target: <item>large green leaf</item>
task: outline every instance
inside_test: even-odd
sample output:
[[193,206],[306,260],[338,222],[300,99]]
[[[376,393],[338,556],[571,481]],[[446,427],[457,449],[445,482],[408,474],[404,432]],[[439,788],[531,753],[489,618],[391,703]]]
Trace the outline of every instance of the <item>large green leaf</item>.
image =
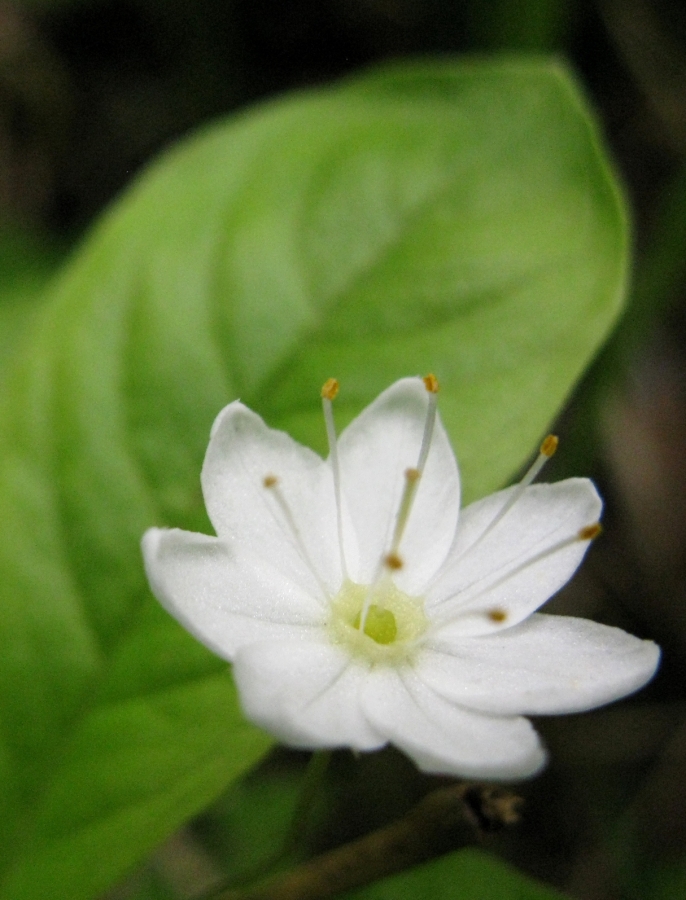
[[518,872],[512,867],[481,851],[469,849],[454,853],[405,872],[344,895],[347,900],[424,900],[429,897],[433,900],[564,900],[564,895]]
[[259,758],[269,741],[241,719],[226,669],[155,606],[145,584],[138,549],[140,534],[151,523],[208,529],[197,480],[210,424],[221,406],[238,395],[271,420],[322,449],[318,386],[332,373],[342,379],[339,419],[349,418],[395,377],[434,370],[442,380],[441,407],[462,459],[467,494],[473,497],[500,484],[521,464],[613,323],[622,297],[626,267],[626,230],[622,207],[587,112],[569,76],[556,65],[524,61],[456,63],[444,60],[386,68],[333,89],[295,95],[208,130],[169,153],[113,209],[61,277],[32,340],[6,380],[0,418],[1,607],[0,628],[0,900],[79,900],[95,895]]
[[57,247],[42,241],[29,233],[5,227],[0,229],[0,379],[9,362],[17,351],[41,307],[46,293],[46,287],[63,255]]

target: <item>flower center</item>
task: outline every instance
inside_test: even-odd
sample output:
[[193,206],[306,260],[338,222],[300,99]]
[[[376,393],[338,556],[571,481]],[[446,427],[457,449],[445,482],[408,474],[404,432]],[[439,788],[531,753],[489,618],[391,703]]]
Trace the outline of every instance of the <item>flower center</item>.
[[[346,581],[337,595],[332,601],[329,629],[333,642],[344,646],[355,656],[373,663],[395,663],[408,659],[417,647],[419,639],[426,630],[428,623],[423,611],[423,598],[410,596],[399,590],[390,578],[384,578],[373,586]],[[366,613],[362,627],[362,615],[366,608]]]
[[[389,610],[385,609],[373,603],[369,608],[365,625],[363,630],[365,634],[377,643],[383,645],[387,645],[393,643],[397,636],[398,630],[396,620],[394,614]],[[361,625],[361,610],[354,619],[353,626],[359,630]]]

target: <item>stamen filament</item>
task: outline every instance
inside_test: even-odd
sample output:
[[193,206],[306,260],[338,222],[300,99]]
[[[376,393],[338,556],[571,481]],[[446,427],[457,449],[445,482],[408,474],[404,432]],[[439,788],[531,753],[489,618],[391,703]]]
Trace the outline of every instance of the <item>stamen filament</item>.
[[437,411],[437,399],[439,384],[435,375],[429,374],[423,380],[428,396],[428,405],[421,445],[416,467],[407,469],[404,474],[405,478],[405,485],[401,499],[389,550],[382,556],[364,601],[360,616],[359,630],[363,632],[375,588],[385,572],[402,568],[402,559],[398,552],[405,528],[409,518],[417,488],[425,467],[433,436]]
[[[573,535],[564,539],[532,556],[507,571],[491,583],[485,586],[469,597],[467,602],[470,604],[484,594],[499,587],[511,578],[515,577],[530,567],[576,543],[590,541],[596,538],[602,531],[601,523],[594,523],[581,529]],[[455,599],[456,597],[469,591],[477,585],[483,579],[477,579],[476,581],[462,589],[459,594],[444,599],[437,606]]]
[[435,425],[437,409],[438,382],[434,375],[429,375],[423,380],[428,394],[428,405],[421,445],[417,463],[415,468],[410,468],[405,471],[405,485],[396,521],[389,554],[397,554],[399,547],[411,510],[416,490],[425,467],[432,440]]
[[281,490],[278,478],[272,474],[264,476],[263,486],[271,492],[288,526],[295,541],[298,550],[301,556],[310,569],[324,596],[330,600],[331,595],[318,573],[308,552],[291,510]]
[[420,468],[409,468],[404,472],[405,480],[405,487],[402,495],[399,509],[396,520],[389,553],[387,555],[396,555],[398,551],[400,542],[409,517],[413,501],[421,474]]
[[436,417],[437,407],[438,383],[434,376],[430,375],[425,378],[424,381],[428,394],[428,406],[422,442],[419,457],[416,468],[423,473],[431,444]]
[[343,581],[348,579],[348,573],[344,549],[340,477],[340,471],[337,442],[337,437],[333,413],[333,401],[338,394],[339,384],[335,378],[329,378],[321,390],[323,412],[325,423],[333,476],[340,560]]
[[559,442],[557,436],[550,434],[545,438],[540,447],[539,453],[536,459],[516,486],[504,504],[484,530],[473,543],[463,550],[458,558],[461,558],[471,551],[486,538],[508,513],[521,497],[526,489],[531,485],[549,459],[554,455]]

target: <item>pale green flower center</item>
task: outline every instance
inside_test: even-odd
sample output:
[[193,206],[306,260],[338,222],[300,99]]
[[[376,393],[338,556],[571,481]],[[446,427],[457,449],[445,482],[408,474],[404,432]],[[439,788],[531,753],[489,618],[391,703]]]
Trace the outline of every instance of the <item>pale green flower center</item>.
[[[333,643],[344,645],[354,656],[363,658],[373,663],[395,663],[406,660],[411,657],[428,625],[423,609],[423,598],[410,596],[399,590],[390,578],[386,577],[372,586],[346,581],[332,602],[329,628]],[[363,630],[360,627],[364,603],[368,604]]]

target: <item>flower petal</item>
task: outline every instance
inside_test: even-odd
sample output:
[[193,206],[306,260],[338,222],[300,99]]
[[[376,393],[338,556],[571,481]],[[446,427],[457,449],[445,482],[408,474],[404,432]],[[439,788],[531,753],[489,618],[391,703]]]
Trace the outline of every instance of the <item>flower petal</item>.
[[434,641],[424,648],[417,662],[417,668],[423,681],[446,699],[466,707],[500,715],[537,715],[581,712],[610,702],[638,690],[653,676],[659,661],[660,650],[653,642],[639,639],[619,629],[578,618],[535,614],[516,627],[488,636],[462,638],[452,642]]
[[320,748],[350,747],[357,750],[373,750],[387,742],[367,721],[360,709],[360,691],[367,669],[351,660],[350,656],[325,639],[319,640],[265,642],[244,647],[238,652],[234,665],[234,674],[245,714],[253,722],[292,746],[311,749]]
[[434,624],[446,626],[441,633],[449,640],[461,635],[492,633],[519,623],[545,602],[570,579],[585,554],[589,541],[576,539],[581,529],[597,522],[603,504],[589,479],[570,479],[558,483],[534,485],[526,488],[508,512],[488,530],[516,487],[501,491],[471,505],[462,512],[455,544],[446,563],[425,594],[427,611]]
[[[388,551],[406,480],[405,471],[417,466],[427,415],[429,396],[421,378],[406,378],[397,382],[385,391],[356,418],[340,436],[339,449],[342,487],[358,538],[360,557],[359,569],[350,573],[358,583],[371,583],[381,559]],[[400,550],[405,565],[394,578],[400,589],[410,594],[418,593],[443,562],[453,540],[458,517],[460,491],[457,464],[443,425],[437,415],[430,449],[423,474],[418,486]]]
[[[311,450],[300,445],[284,433],[267,427],[261,418],[237,401],[221,411],[214,423],[201,477],[207,512],[219,537],[229,539],[233,546],[245,548],[276,566],[286,565],[290,571],[299,568],[312,572],[330,595],[338,591],[342,580],[333,481],[330,466]],[[274,490],[264,486],[267,477],[275,478],[280,493],[290,511],[291,522],[280,504]]]
[[317,633],[322,629],[326,614],[325,608],[295,582],[288,580],[280,570],[249,554],[237,555],[219,538],[178,530],[164,530],[152,528],[145,533],[142,544],[147,575],[155,595],[161,604],[197,638],[220,656],[230,660],[243,644],[270,638],[295,639]]
[[409,667],[401,669],[380,667],[371,671],[363,691],[363,709],[372,725],[412,758],[422,771],[468,778],[501,779],[517,779],[532,776],[544,765],[546,756],[535,731],[527,719],[516,717],[497,717],[465,709],[444,699],[423,683]]

